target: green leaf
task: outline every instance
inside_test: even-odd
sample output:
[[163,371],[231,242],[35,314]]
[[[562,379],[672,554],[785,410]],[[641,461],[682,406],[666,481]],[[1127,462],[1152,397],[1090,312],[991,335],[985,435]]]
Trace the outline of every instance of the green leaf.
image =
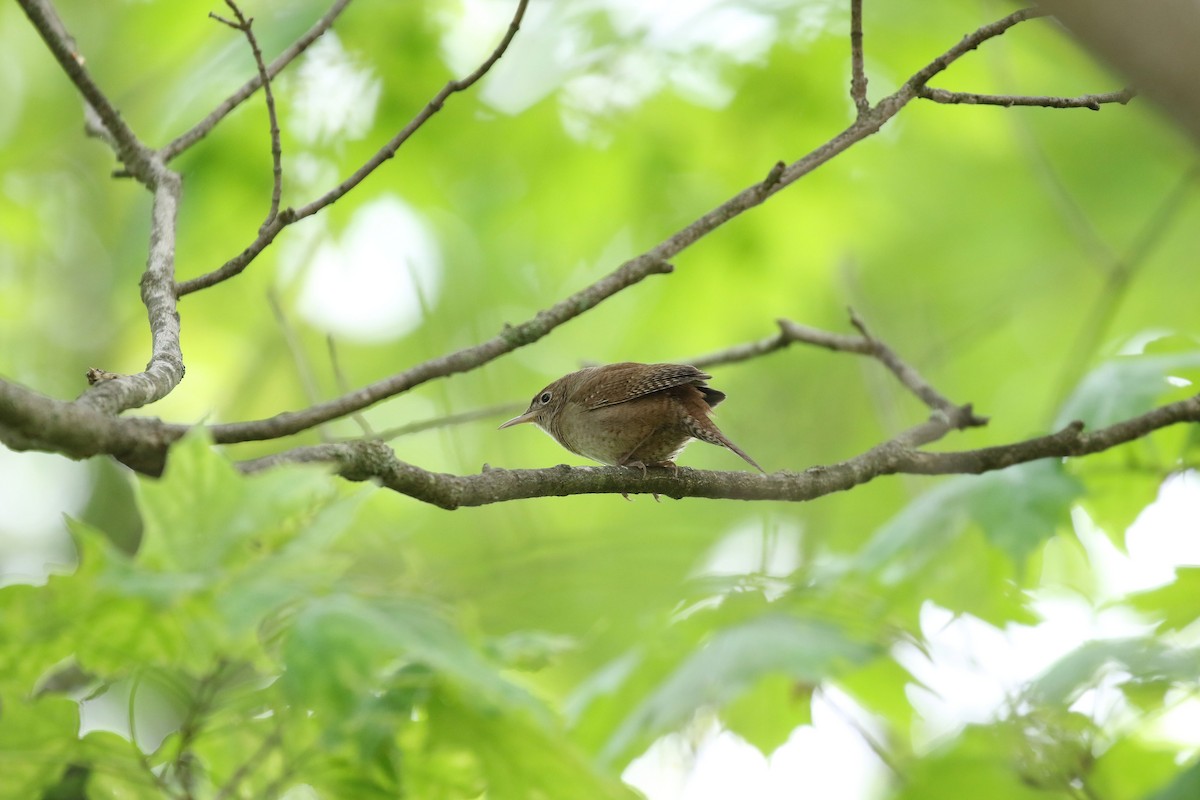
[[39,796],[44,789],[56,783],[77,752],[79,721],[78,703],[66,697],[47,695],[33,700],[14,694],[0,694],[0,778],[0,800],[25,800]]
[[1162,787],[1178,774],[1179,770],[1176,764],[1176,755],[1173,751],[1125,736],[1108,748],[1096,761],[1088,776],[1088,787],[1095,794],[1108,800],[1141,800],[1153,791]]
[[249,548],[262,555],[291,540],[296,525],[328,502],[332,494],[325,469],[290,465],[251,476],[242,476],[225,457],[217,452],[199,428],[172,446],[167,467],[161,479],[142,479],[137,488],[146,527],[137,558],[139,564],[167,573],[189,575],[195,580],[213,580],[232,559],[245,559],[235,554],[235,548]]
[[1147,800],[1194,800],[1200,796],[1200,761],[1195,761],[1168,785],[1153,795]]
[[476,701],[457,692],[438,693],[429,710],[434,735],[433,746],[439,749],[450,747],[469,752],[486,781],[487,797],[497,800],[529,800],[535,798],[562,800],[635,800],[639,795],[614,777],[599,772],[567,738],[556,731],[532,720],[528,715],[495,713],[479,707]]
[[1058,661],[1030,684],[1027,691],[1028,699],[1036,705],[1067,705],[1097,681],[1103,671],[1124,671],[1130,675],[1122,683],[1131,680],[1137,682],[1170,680],[1195,685],[1200,677],[1196,667],[1200,662],[1200,648],[1177,648],[1153,638],[1123,638],[1087,642]]
[[1090,428],[1103,427],[1146,412],[1174,388],[1166,379],[1200,368],[1200,352],[1193,343],[1188,350],[1158,355],[1143,355],[1118,357],[1102,364],[1087,375],[1064,404],[1058,415],[1055,426],[1060,429],[1075,420],[1081,420]]
[[611,763],[631,755],[636,747],[678,727],[700,708],[721,708],[763,677],[777,673],[800,683],[815,684],[869,658],[874,648],[846,638],[839,629],[823,623],[777,615],[765,615],[743,624],[721,631],[670,675],[652,694],[630,713],[605,746],[600,756],[602,762]]
[[286,668],[282,685],[294,702],[325,710],[335,719],[349,716],[382,685],[394,669],[398,659],[427,666],[439,676],[469,690],[473,698],[485,708],[519,708],[535,714],[542,708],[530,695],[502,678],[444,619],[420,602],[401,600],[371,603],[349,595],[335,595],[313,601],[297,615],[284,648]]
[[906,773],[903,789],[897,794],[897,800],[961,800],[966,797],[975,800],[1048,800],[1059,796],[1032,785],[1018,770],[1016,756],[1024,744],[1006,724],[994,727],[970,726],[948,747],[915,763]]
[[916,499],[877,531],[860,556],[860,568],[881,571],[885,579],[894,580],[918,570],[941,554],[950,541],[962,533],[968,520],[976,522],[994,545],[1006,552],[1018,568],[1023,567],[1027,557],[1042,542],[1068,521],[1071,503],[1083,492],[1079,482],[1065,473],[1059,463],[1043,461],[1025,464],[979,476],[962,476],[945,481]]
[[740,736],[767,756],[786,741],[796,727],[812,723],[811,704],[814,687],[812,683],[803,683],[784,675],[768,675],[723,708],[720,716],[726,728]]
[[1159,631],[1181,630],[1200,618],[1200,567],[1178,567],[1175,571],[1175,580],[1167,585],[1132,595],[1129,599],[1130,604],[1135,608],[1157,619]]
[[868,711],[879,715],[897,730],[908,730],[913,722],[914,711],[908,699],[909,685],[920,685],[918,681],[902,666],[895,659],[888,656],[880,656],[852,669],[837,678],[837,685]]
[[1060,463],[1047,460],[1022,465],[986,474],[979,478],[969,499],[971,516],[981,525],[989,540],[1008,554],[1018,568],[1023,566],[1028,555],[1060,527],[1069,524],[1069,513],[1072,502],[1082,494],[1082,485],[1064,471]]
[[1128,463],[1128,448],[1123,447],[1082,460],[1071,460],[1071,472],[1085,484],[1085,494],[1079,503],[1094,523],[1118,546],[1123,548],[1126,530],[1157,497],[1162,483],[1161,474],[1151,470],[1140,469],[1137,464]]

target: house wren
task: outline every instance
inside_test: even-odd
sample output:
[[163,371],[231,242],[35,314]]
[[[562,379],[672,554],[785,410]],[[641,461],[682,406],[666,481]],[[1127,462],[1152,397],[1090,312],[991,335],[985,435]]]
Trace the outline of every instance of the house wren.
[[645,364],[626,362],[604,366],[590,367],[568,374],[547,386],[535,396],[526,412],[500,425],[501,429],[527,422],[534,423],[570,451],[606,464],[644,468],[648,466],[675,466],[673,460],[692,438],[728,448],[761,472],[762,468],[719,430],[708,414],[726,395],[706,385],[709,375],[692,366],[676,364]]

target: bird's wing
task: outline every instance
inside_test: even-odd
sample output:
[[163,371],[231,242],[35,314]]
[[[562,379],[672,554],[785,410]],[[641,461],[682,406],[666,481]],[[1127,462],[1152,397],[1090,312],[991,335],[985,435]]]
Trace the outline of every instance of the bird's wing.
[[591,409],[623,403],[651,394],[687,384],[702,386],[711,376],[690,365],[674,364],[662,364],[646,365],[627,362],[608,366],[603,381],[597,381],[595,386],[588,389],[580,400],[584,407]]

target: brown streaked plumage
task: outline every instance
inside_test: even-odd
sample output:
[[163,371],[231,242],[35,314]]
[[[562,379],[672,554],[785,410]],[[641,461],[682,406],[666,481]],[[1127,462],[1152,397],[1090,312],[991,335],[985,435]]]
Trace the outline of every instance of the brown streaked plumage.
[[586,368],[560,378],[535,395],[526,412],[502,424],[500,428],[528,422],[538,425],[569,451],[606,464],[645,468],[649,466],[674,466],[674,459],[692,438],[728,448],[757,469],[763,471],[755,461],[726,437],[710,418],[711,409],[726,398],[723,393],[706,385],[711,376],[690,365],[623,363]]

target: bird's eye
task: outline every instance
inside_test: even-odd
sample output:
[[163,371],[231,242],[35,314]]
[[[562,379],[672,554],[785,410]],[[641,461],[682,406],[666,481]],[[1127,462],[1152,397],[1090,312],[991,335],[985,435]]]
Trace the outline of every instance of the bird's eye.
[[549,403],[552,398],[552,394],[548,391],[542,393],[538,399],[540,403],[544,405]]

